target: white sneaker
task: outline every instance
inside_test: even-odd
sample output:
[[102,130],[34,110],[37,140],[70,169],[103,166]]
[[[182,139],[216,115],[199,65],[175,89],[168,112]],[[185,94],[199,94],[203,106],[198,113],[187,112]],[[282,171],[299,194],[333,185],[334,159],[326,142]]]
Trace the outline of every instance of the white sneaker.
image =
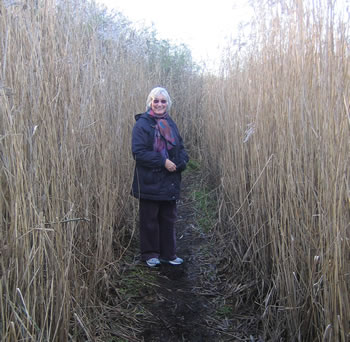
[[160,260],[157,258],[151,258],[147,260],[146,259],[146,264],[150,267],[154,267],[160,264]]
[[183,263],[183,259],[178,257],[177,257],[173,260],[160,259],[161,262],[166,263],[173,265],[179,265]]

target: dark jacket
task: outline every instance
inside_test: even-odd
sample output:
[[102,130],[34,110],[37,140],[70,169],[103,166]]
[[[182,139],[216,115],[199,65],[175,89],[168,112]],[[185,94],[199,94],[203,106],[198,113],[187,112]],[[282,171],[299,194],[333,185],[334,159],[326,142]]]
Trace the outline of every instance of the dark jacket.
[[132,132],[132,150],[133,156],[136,162],[132,190],[132,195],[137,198],[153,200],[162,200],[166,201],[179,199],[181,178],[181,172],[185,169],[189,158],[184,148],[183,141],[180,135],[177,127],[174,121],[168,115],[168,122],[174,132],[176,145],[172,149],[168,151],[170,160],[175,163],[177,168],[176,172],[169,172],[165,167],[165,159],[160,153],[153,150],[156,120],[146,113],[135,115],[136,122]]

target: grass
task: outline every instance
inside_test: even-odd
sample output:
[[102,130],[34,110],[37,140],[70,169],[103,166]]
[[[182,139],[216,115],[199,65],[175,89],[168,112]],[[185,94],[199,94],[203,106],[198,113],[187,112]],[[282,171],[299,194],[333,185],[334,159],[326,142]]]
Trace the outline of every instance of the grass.
[[228,317],[232,317],[233,313],[233,309],[231,305],[224,305],[220,307],[217,310],[216,314],[220,317],[224,318]]
[[216,211],[217,209],[215,200],[213,197],[213,193],[206,189],[201,189],[199,190],[194,190],[192,194],[193,201],[195,202],[196,213],[196,217],[199,224],[203,231],[207,233],[211,231],[215,225],[217,218]]
[[199,171],[200,169],[200,163],[199,161],[194,159],[190,159],[187,165],[187,167],[185,171],[186,172]]
[[127,274],[123,274],[123,275],[118,284],[118,292],[125,298],[129,299],[142,297],[147,293],[153,294],[154,285],[156,281],[155,280],[155,273],[150,272],[149,268],[140,266],[130,270]]

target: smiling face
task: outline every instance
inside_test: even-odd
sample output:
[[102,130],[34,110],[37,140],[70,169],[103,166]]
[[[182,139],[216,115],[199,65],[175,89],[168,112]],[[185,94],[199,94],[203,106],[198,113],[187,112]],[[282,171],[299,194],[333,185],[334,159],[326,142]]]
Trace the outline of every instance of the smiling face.
[[168,104],[166,99],[167,98],[160,94],[156,96],[155,96],[152,101],[151,104],[151,108],[155,114],[156,115],[162,115],[166,112]]

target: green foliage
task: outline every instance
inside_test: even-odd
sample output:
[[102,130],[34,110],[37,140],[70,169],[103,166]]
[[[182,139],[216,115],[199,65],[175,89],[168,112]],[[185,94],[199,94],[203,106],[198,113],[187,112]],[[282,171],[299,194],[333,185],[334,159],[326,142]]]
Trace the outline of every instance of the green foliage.
[[155,72],[159,74],[162,83],[167,83],[171,80],[173,82],[179,81],[185,76],[189,75],[194,72],[198,72],[199,70],[198,66],[193,61],[190,49],[184,44],[175,44],[169,40],[162,39],[158,39],[156,31],[154,31],[147,39],[147,50],[143,52],[147,54],[151,72]]
[[233,314],[233,309],[232,305],[231,305],[226,304],[221,306],[217,309],[216,314],[221,317],[231,317]]
[[209,232],[215,224],[216,220],[216,202],[212,193],[208,189],[204,188],[199,190],[194,190],[192,196],[195,202],[195,206],[197,210],[197,219],[200,226],[205,232]]
[[150,272],[149,268],[143,267],[137,267],[132,269],[126,274],[124,274],[119,284],[118,291],[126,298],[136,298],[140,296],[140,294],[152,291],[153,285],[155,281],[155,275],[151,272]]
[[200,164],[197,160],[191,159],[190,160],[187,165],[186,171],[198,171],[200,168]]

